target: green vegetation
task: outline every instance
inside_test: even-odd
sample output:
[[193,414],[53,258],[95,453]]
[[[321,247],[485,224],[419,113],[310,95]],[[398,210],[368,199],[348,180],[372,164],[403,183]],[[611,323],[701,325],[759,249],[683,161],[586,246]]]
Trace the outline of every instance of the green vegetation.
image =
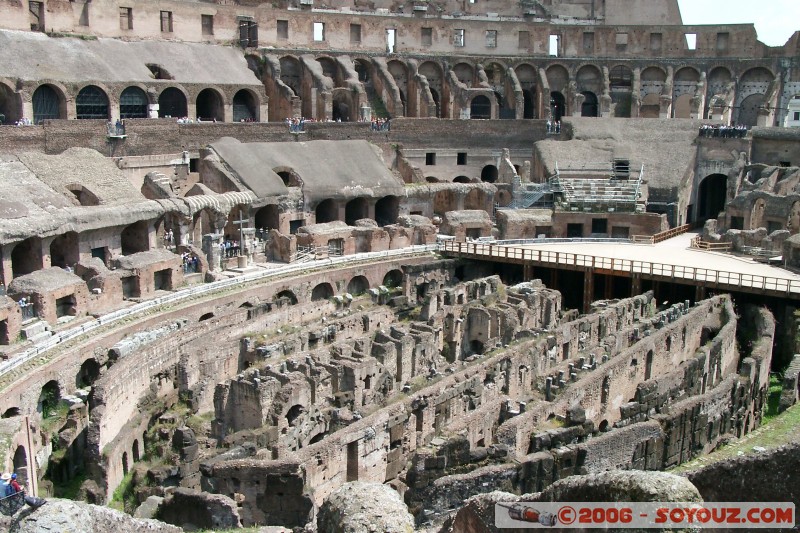
[[797,439],[800,432],[800,404],[796,404],[784,412],[777,416],[772,417],[760,427],[742,438],[720,448],[710,454],[694,459],[669,471],[678,474],[682,472],[691,471],[710,464],[743,455],[755,453],[753,447],[762,447],[768,449],[777,447]]
[[125,475],[115,491],[109,504],[110,507],[124,512],[131,513],[134,511],[137,504],[135,494],[134,471],[132,470]]
[[771,374],[768,389],[767,405],[766,404],[763,416],[763,422],[765,423],[774,418],[778,415],[779,404],[782,391],[782,376],[775,374]]
[[[69,412],[69,405],[65,402],[55,400],[51,398],[48,400],[43,398],[42,405],[43,414],[42,429],[43,433],[49,434],[59,430],[66,420]],[[45,391],[45,395],[50,393],[50,391]]]
[[77,500],[81,485],[87,478],[85,472],[80,472],[72,479],[63,483],[54,483],[53,487],[54,489],[54,496],[58,498]]

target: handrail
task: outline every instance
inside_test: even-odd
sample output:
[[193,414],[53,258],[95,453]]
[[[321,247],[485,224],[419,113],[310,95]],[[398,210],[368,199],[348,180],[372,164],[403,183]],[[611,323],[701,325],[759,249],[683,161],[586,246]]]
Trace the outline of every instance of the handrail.
[[702,282],[708,284],[736,289],[748,288],[800,296],[800,280],[787,279],[753,274],[740,273],[703,268],[618,258],[605,257],[566,252],[513,247],[500,244],[493,244],[444,242],[440,246],[440,251],[460,254],[479,255],[500,258],[610,270],[632,274],[641,274]]
[[392,258],[421,255],[437,251],[437,245],[431,244],[377,252],[372,252],[327,258],[323,260],[285,265],[278,268],[263,270],[205,284],[193,286],[161,297],[139,303],[128,308],[111,312],[98,318],[52,336],[36,344],[31,348],[0,363],[0,377],[38,356],[65,342],[102,327],[167,304],[173,305],[177,303],[221,290],[244,285],[250,282],[265,280],[271,278],[276,279],[306,271],[327,270],[334,266],[356,264],[383,258]]
[[693,248],[705,250],[728,251],[732,249],[732,243],[728,242],[719,242],[703,241],[701,237],[697,236],[691,240],[691,247]]
[[657,233],[651,236],[641,235],[635,235],[631,236],[631,240],[636,243],[645,243],[654,244],[659,243],[676,236],[685,233],[691,229],[691,224],[685,224],[680,226]]

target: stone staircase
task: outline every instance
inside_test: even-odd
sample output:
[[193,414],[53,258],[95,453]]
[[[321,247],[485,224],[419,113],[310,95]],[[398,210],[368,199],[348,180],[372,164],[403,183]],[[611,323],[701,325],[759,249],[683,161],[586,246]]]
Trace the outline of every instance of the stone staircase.
[[34,319],[23,324],[21,332],[24,339],[28,340],[35,343],[53,336],[53,332],[50,330],[50,326],[44,321],[38,319]]

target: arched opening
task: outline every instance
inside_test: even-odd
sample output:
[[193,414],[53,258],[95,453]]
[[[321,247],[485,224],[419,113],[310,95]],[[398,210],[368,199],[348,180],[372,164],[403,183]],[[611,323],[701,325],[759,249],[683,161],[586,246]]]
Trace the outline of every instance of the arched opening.
[[433,209],[435,214],[442,215],[449,211],[453,211],[458,208],[458,204],[456,194],[450,190],[437,191],[434,196]]
[[375,221],[381,226],[383,226],[396,223],[399,213],[399,198],[391,195],[382,198],[377,201],[375,205]]
[[403,275],[402,271],[398,269],[394,269],[386,273],[383,279],[382,284],[387,287],[392,288],[396,288],[401,286],[403,281]]
[[10,407],[3,412],[2,417],[4,419],[13,417],[20,416],[21,412],[19,408],[20,407]]
[[503,189],[497,191],[495,195],[495,202],[498,206],[503,207],[510,205],[513,199],[512,193],[509,190]]
[[660,95],[656,93],[651,93],[642,98],[639,113],[639,118],[659,118],[660,114]]
[[491,103],[487,96],[479,95],[474,97],[470,105],[470,119],[491,119]]
[[359,197],[349,201],[345,206],[345,221],[347,225],[351,226],[355,225],[356,221],[360,219],[364,219],[369,217],[369,207],[367,198],[363,197]]
[[205,313],[199,317],[198,322],[200,322],[208,320],[214,317],[215,316],[213,312],[208,312],[206,313]]
[[78,235],[76,232],[69,232],[56,238],[51,242],[50,249],[50,258],[51,266],[63,268],[75,265],[79,260]]
[[602,420],[598,428],[600,432],[607,432],[609,429],[609,424],[608,420]]
[[255,227],[259,229],[269,230],[273,229],[280,230],[280,210],[278,205],[272,204],[273,205],[268,205],[261,208],[256,211],[254,218]]
[[295,96],[300,96],[302,69],[300,62],[297,58],[290,56],[285,56],[280,59],[280,80],[286,85],[291,88]]
[[366,83],[371,80],[371,67],[368,62],[362,59],[354,59],[354,68],[357,74],[359,82]]
[[224,108],[222,96],[216,90],[208,88],[201,91],[198,95],[196,101],[196,115],[198,120],[224,122]]
[[333,92],[332,107],[332,119],[337,122],[349,122],[353,120],[351,113],[352,108],[350,98],[350,92],[346,89],[338,89]]
[[797,234],[800,230],[800,202],[796,201],[792,203],[786,226],[792,235]]
[[550,99],[550,109],[552,121],[556,122],[561,120],[561,119],[565,113],[566,107],[566,101],[564,95],[560,92],[555,91],[551,92]]
[[484,210],[486,207],[486,195],[484,191],[476,187],[471,189],[466,196],[464,200],[464,209],[469,210]]
[[40,85],[34,92],[32,98],[32,102],[34,118],[34,123],[38,125],[42,123],[42,121],[50,119],[61,119],[66,118],[65,111],[65,100],[60,91],[50,85]]
[[215,222],[216,214],[209,209],[202,209],[193,216],[193,239],[196,244],[202,242],[203,235],[217,232],[216,231]]
[[631,117],[632,98],[632,79],[633,77],[631,69],[625,66],[619,65],[612,68],[609,73],[610,94],[613,106],[613,113],[615,117],[627,118]]
[[41,240],[37,237],[31,237],[15,245],[11,253],[13,277],[18,277],[42,269],[43,264],[42,259],[42,251]]
[[586,91],[580,94],[584,95],[584,100],[581,106],[581,117],[598,117],[598,101],[597,97],[593,92]]
[[472,87],[474,78],[474,68],[467,63],[457,63],[453,68],[453,72],[456,76],[459,81],[464,84],[468,87]]
[[76,115],[78,119],[109,119],[109,109],[108,98],[104,91],[95,85],[90,85],[80,90],[76,98]]
[[81,185],[75,184],[70,184],[65,187],[75,198],[75,201],[81,206],[96,206],[100,204],[99,198],[87,188]]
[[523,96],[523,107],[524,105],[523,118],[526,119],[535,119],[535,114],[534,97],[532,91],[524,88],[522,92]]
[[751,212],[750,220],[749,229],[753,229],[764,228],[766,225],[764,214],[765,216],[766,201],[762,198],[758,198],[753,204]]
[[323,75],[328,77],[334,82],[334,86],[340,86],[340,81],[339,70],[336,62],[332,58],[328,57],[320,57],[315,60],[322,66]]
[[703,221],[712,218],[716,218],[725,206],[727,191],[727,176],[720,174],[713,174],[703,179],[698,189],[697,211],[696,218],[697,221]]
[[427,176],[425,179],[427,183],[439,183],[440,181],[439,179],[433,176]]
[[338,220],[338,207],[333,199],[326,199],[318,204],[315,210],[315,217],[316,223],[324,223]]
[[311,301],[324,301],[329,299],[333,297],[334,291],[330,283],[325,282],[317,285],[313,288],[311,296]]
[[127,452],[123,452],[122,457],[122,464],[123,474],[126,475],[128,474],[129,466],[128,460],[128,456]]
[[122,255],[129,255],[149,250],[149,234],[147,221],[140,221],[130,225],[123,229],[120,238]]
[[653,350],[649,350],[646,355],[645,372],[645,381],[650,380],[652,375],[652,369],[654,354]]
[[462,183],[466,184],[467,183],[471,183],[472,180],[469,177],[461,175],[463,176],[458,176],[453,179],[454,184],[455,183]]
[[601,403],[605,409],[609,399],[610,389],[610,380],[609,376],[604,376],[601,387]]
[[369,288],[369,282],[365,276],[356,276],[348,282],[347,288],[347,292],[355,296],[361,295],[367,292]]
[[127,119],[148,118],[148,106],[149,102],[146,94],[141,88],[134,86],[124,89],[120,96],[120,118]]
[[140,456],[139,445],[138,439],[135,439],[132,445],[132,458],[134,463],[139,461],[140,460]]
[[284,170],[276,172],[283,182],[286,187],[302,187],[303,183],[299,176],[295,172],[287,170]]
[[182,91],[174,87],[169,87],[160,93],[158,100],[159,108],[159,117],[164,118],[177,117],[179,118],[188,116],[188,109],[186,97]]
[[471,340],[469,345],[471,353],[481,355],[484,353],[484,343],[478,340]]
[[296,305],[298,302],[296,295],[292,291],[288,290],[283,290],[276,294],[274,299],[279,306],[285,304],[292,305]]
[[250,91],[243,89],[235,94],[233,98],[233,122],[250,122],[258,120],[258,108],[256,99]]
[[90,358],[83,362],[76,376],[76,387],[81,388],[91,387],[98,378],[100,374],[100,366],[96,359]]
[[14,471],[17,475],[17,481],[22,487],[26,486],[28,478],[28,464],[27,453],[25,447],[21,445],[18,445],[15,451],[13,459],[13,465]]
[[752,127],[757,125],[758,115],[759,110],[763,104],[764,98],[764,94],[752,94],[742,100],[740,104],[737,123]]
[[481,174],[481,181],[489,183],[496,183],[498,176],[498,170],[496,166],[492,165],[487,165],[482,168]]
[[58,384],[55,380],[50,380],[42,386],[38,400],[37,411],[41,413],[43,418],[48,418],[54,415],[60,399],[60,388]]
[[297,420],[306,410],[303,406],[299,404],[295,404],[287,411],[286,418],[289,426],[295,426]]
[[0,82],[0,124],[14,124],[22,118],[21,102],[18,94],[10,87]]

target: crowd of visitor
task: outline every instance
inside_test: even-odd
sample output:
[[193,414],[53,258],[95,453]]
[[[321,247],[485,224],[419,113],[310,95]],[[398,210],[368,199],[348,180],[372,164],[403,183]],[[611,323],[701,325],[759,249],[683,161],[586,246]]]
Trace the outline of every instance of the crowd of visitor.
[[703,124],[699,129],[699,135],[702,137],[725,138],[742,138],[746,137],[748,129],[743,125],[737,125],[733,126],[714,124],[716,125]]

